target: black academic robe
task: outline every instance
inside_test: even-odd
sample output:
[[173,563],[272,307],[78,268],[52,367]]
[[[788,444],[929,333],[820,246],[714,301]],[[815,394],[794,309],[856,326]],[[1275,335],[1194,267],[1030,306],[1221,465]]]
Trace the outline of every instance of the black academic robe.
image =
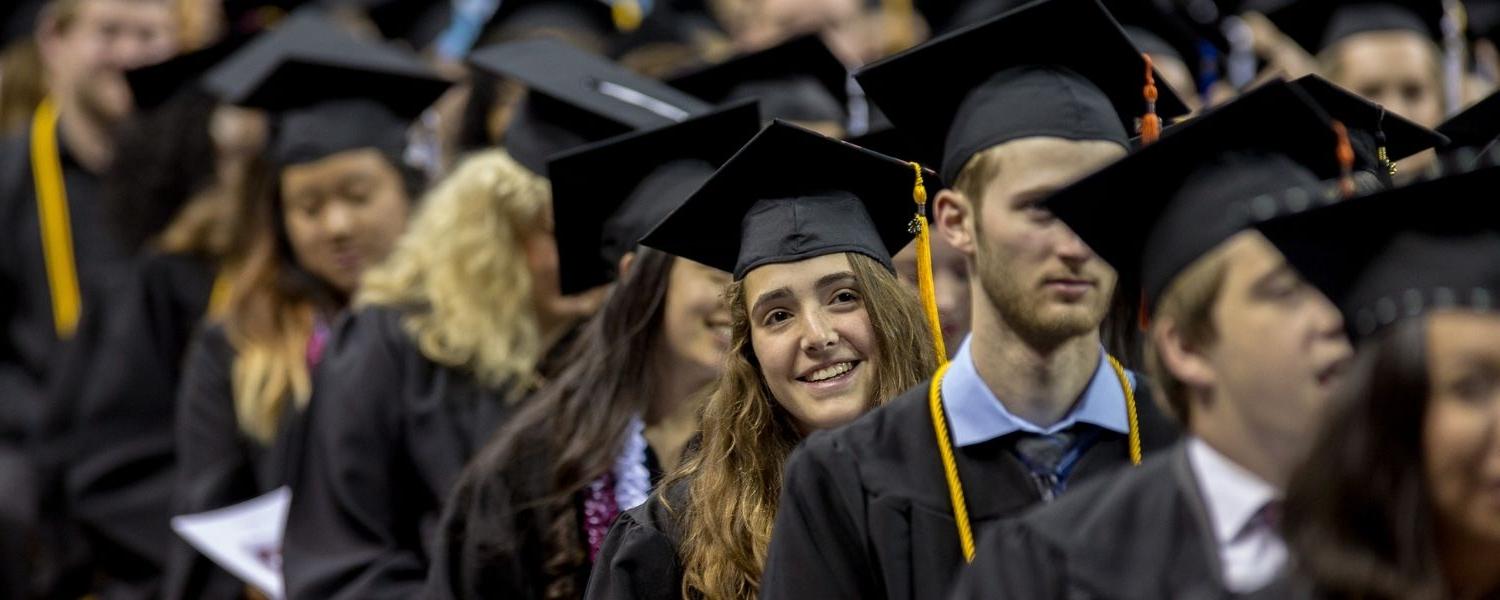
[[427,577],[441,508],[462,469],[508,413],[503,391],[488,389],[464,371],[438,365],[423,355],[402,325],[402,313],[392,308],[368,307],[348,316],[338,325],[318,371],[306,419],[307,459],[295,477],[284,551],[284,571],[288,599],[366,599],[418,597]]
[[[0,140],[0,291],[0,376],[0,438],[0,442],[15,444],[31,434],[39,417],[46,388],[62,346],[54,325],[51,294],[44,255],[30,150],[31,137],[29,131]],[[128,253],[104,227],[101,182],[97,176],[84,169],[68,151],[61,135],[57,136],[72,235],[74,259],[81,292],[107,290],[126,267]]]
[[952,599],[985,598],[1153,600],[1163,598],[1196,600],[1234,597],[1224,588],[1216,540],[1183,444],[1145,460],[1139,469],[1131,469],[1074,490],[1056,502],[993,529],[980,542],[974,563],[959,576]]
[[[610,530],[601,548],[593,569],[585,596],[586,600],[679,600],[682,596],[683,568],[680,558],[682,535],[678,521],[657,494],[653,494],[646,503],[622,513]],[[674,509],[681,512],[686,506],[686,484],[680,483],[669,490]]]
[[[285,403],[275,439],[266,444],[245,434],[236,415],[230,376],[236,355],[221,326],[210,326],[196,336],[187,356],[177,400],[175,424],[177,449],[176,474],[172,498],[172,515],[191,514],[225,507],[263,495],[285,484],[301,459],[298,411],[291,402]],[[168,599],[244,599],[247,586],[172,534],[162,597]]]
[[175,397],[189,343],[207,309],[216,269],[211,260],[186,255],[150,254],[139,258],[108,310],[86,310],[78,337],[67,352],[67,363],[52,387],[46,441],[49,475],[67,518],[78,527],[87,547],[84,569],[101,599],[160,597],[160,578],[174,537],[168,527],[175,473]]
[[[760,594],[762,598],[884,598],[901,599],[942,597],[964,561],[928,405],[929,382],[924,382],[845,427],[811,435],[789,459]],[[1015,516],[1043,501],[1026,467],[1011,453],[1007,437],[953,449],[975,537],[1000,520]],[[1128,436],[1107,431],[1083,454],[1069,479],[1074,485],[1128,465]],[[1155,407],[1147,384],[1135,386],[1142,449],[1147,453],[1170,446],[1177,438],[1177,427]]]

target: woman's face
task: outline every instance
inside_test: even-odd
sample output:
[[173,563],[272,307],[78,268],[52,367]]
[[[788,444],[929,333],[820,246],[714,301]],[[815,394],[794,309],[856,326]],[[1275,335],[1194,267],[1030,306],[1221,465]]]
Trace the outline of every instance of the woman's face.
[[729,274],[684,258],[673,259],[663,313],[662,332],[674,370],[687,369],[699,374],[706,380],[716,377],[722,369],[723,359],[730,343],[731,321],[722,293],[730,280]]
[[296,260],[303,268],[346,294],[354,292],[363,271],[386,256],[406,226],[410,203],[399,172],[378,150],[359,149],[336,153],[316,161],[285,167],[281,174],[282,219]]
[[1500,343],[1500,316],[1467,311],[1450,311],[1429,316],[1427,339],[1427,367],[1430,374],[1430,399],[1424,425],[1424,463],[1434,506],[1440,525],[1465,539],[1500,544]]
[[560,285],[559,261],[550,210],[544,210],[540,228],[521,241],[532,280],[532,299],[539,325],[544,334],[555,332],[560,328],[592,316],[602,304],[609,286],[602,286],[574,295],[562,295]]
[[803,431],[830,428],[849,422],[873,405],[879,349],[862,290],[845,254],[831,254],[796,262],[759,266],[745,275],[743,283],[748,310],[752,348],[761,368],[761,374],[776,401],[794,417]]

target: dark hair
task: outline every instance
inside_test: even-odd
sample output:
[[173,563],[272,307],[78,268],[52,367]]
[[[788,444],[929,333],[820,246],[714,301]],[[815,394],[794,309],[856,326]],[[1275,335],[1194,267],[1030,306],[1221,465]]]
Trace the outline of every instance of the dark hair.
[[1435,545],[1435,523],[1422,461],[1423,424],[1428,407],[1429,385],[1426,363],[1425,319],[1408,319],[1385,329],[1361,343],[1351,377],[1337,399],[1307,461],[1295,471],[1288,487],[1284,523],[1287,540],[1297,557],[1299,569],[1312,585],[1331,598],[1437,599],[1445,596]]
[[131,252],[137,251],[150,239],[165,228],[192,197],[215,180],[217,154],[210,132],[210,121],[218,102],[205,92],[190,90],[178,94],[159,107],[138,114],[129,120],[116,132],[114,157],[104,177],[104,213],[118,239]]
[[[545,471],[532,489],[546,490],[533,498],[509,496],[516,511],[534,511],[535,518],[517,519],[513,523],[469,524],[463,535],[476,538],[465,546],[482,548],[515,547],[507,537],[541,540],[545,552],[540,558],[547,599],[581,596],[575,577],[589,563],[575,512],[574,494],[611,469],[634,416],[644,410],[654,386],[650,385],[652,350],[659,342],[666,298],[674,256],[643,247],[638,249],[633,265],[614,288],[596,316],[588,322],[569,351],[563,372],[526,401],[466,470],[458,487],[486,487],[515,480],[504,475],[514,468],[523,469],[532,462],[517,457],[537,455],[545,457]],[[480,557],[487,562],[518,561],[519,556]],[[523,536],[516,530],[527,523],[541,530]],[[497,497],[482,492],[475,497]]]

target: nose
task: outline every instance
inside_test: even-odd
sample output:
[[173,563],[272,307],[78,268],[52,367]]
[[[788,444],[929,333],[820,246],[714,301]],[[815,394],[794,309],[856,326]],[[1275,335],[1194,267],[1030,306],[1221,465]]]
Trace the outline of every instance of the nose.
[[354,226],[354,217],[352,209],[341,202],[334,201],[327,204],[323,212],[322,225],[325,234],[334,239],[343,239],[348,237],[352,234]]
[[1085,262],[1093,257],[1092,249],[1074,232],[1059,222],[1057,222],[1058,232],[1057,252],[1059,257],[1070,264],[1079,264]]
[[822,352],[836,345],[839,340],[839,336],[832,324],[822,312],[814,310],[804,321],[803,340],[803,349],[810,354],[814,354]]

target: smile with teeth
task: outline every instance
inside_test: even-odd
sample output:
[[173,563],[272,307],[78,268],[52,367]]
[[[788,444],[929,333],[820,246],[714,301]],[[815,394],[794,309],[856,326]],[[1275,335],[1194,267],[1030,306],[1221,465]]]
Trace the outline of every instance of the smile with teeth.
[[811,373],[798,378],[799,380],[807,382],[814,383],[825,381],[836,378],[849,372],[855,367],[856,362],[850,361],[846,361],[827,366],[819,369]]

